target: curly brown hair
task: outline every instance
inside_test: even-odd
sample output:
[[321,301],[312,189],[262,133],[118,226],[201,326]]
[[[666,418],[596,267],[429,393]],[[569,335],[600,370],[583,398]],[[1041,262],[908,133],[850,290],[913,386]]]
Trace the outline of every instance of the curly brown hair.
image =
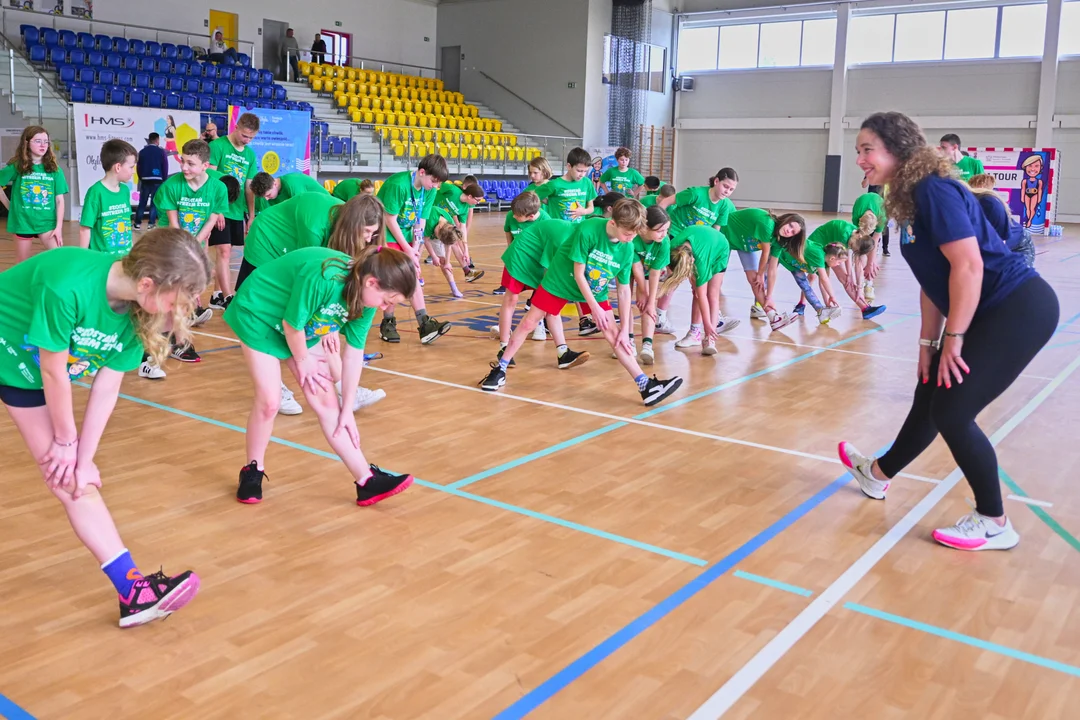
[[[15,166],[20,175],[24,175],[32,171],[33,165],[33,158],[30,148],[30,142],[33,137],[39,134],[44,134],[48,137],[48,131],[40,126],[28,126],[23,131],[21,135],[18,148],[15,154],[7,164]],[[45,172],[52,173],[58,171],[58,164],[53,151],[50,137],[50,142],[47,150],[42,159],[42,165]]]
[[936,149],[928,146],[924,134],[917,124],[904,114],[897,112],[880,112],[870,116],[863,121],[861,129],[870,131],[877,135],[886,149],[897,161],[897,169],[894,176],[888,183],[889,190],[886,203],[889,216],[901,222],[910,222],[915,215],[914,188],[924,178],[931,175],[943,177],[959,177],[951,160],[941,156]]

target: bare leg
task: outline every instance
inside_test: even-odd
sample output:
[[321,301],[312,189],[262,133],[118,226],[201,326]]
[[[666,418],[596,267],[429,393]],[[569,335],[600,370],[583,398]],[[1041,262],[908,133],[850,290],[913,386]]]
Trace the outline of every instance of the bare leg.
[[618,325],[614,320],[614,316],[612,310],[607,310],[606,313],[611,320],[611,322],[608,330],[604,332],[604,336],[615,353],[620,364],[625,368],[632,378],[638,378],[643,372],[635,357],[627,352],[622,348],[617,346],[616,342],[619,334],[619,329]]
[[501,344],[505,346],[509,342],[512,329],[513,316],[519,297],[519,293],[512,293],[508,290],[504,296],[500,309],[499,318],[499,331]]
[[55,249],[62,246],[62,241],[58,241],[53,233],[44,233],[39,236],[39,238],[46,250]]
[[247,425],[245,442],[246,446],[246,462],[255,461],[260,470],[265,468],[265,454],[273,432],[274,420],[277,414],[281,397],[281,380],[280,361],[276,358],[248,347],[241,342],[244,357],[254,384],[254,401]]
[[563,327],[561,316],[557,315],[546,315],[546,324],[554,342],[556,348],[567,344]]
[[226,297],[232,294],[231,276],[230,267],[232,246],[227,244],[214,246],[215,270],[215,279],[217,283],[219,291]]
[[546,313],[533,305],[526,314],[518,326],[511,335],[507,346],[503,352],[502,360],[508,362],[513,359],[514,355],[521,347],[540,321],[545,317]]
[[15,245],[15,260],[16,264],[26,260],[31,256],[32,243],[32,239],[16,238],[13,238]]

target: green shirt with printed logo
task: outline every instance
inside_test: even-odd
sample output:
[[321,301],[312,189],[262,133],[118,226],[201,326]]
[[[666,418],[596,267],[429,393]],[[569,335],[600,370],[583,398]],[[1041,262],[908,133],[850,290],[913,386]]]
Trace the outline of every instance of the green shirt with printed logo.
[[258,268],[278,257],[305,247],[317,247],[325,245],[330,236],[332,228],[331,215],[332,209],[345,203],[327,193],[317,193],[304,193],[282,203],[272,206],[258,216],[252,224],[244,245],[244,259],[251,265]]
[[713,203],[710,194],[710,188],[703,186],[686,188],[677,194],[674,205],[667,210],[671,221],[670,235],[674,237],[690,226],[703,225],[712,227],[726,225],[729,214],[735,211],[734,205],[727,197]]
[[575,222],[580,222],[586,218],[573,219],[570,214],[571,210],[584,208],[597,197],[594,184],[587,178],[574,182],[570,182],[561,177],[549,179],[545,184],[537,187],[533,190],[543,202],[546,198],[548,214],[553,218]]
[[532,288],[539,287],[545,272],[557,251],[574,232],[577,225],[564,220],[544,219],[525,225],[519,234],[503,253],[502,258],[508,274],[513,278]]
[[118,256],[123,256],[129,253],[133,243],[131,220],[131,190],[128,185],[121,183],[115,192],[106,187],[102,181],[98,181],[87,190],[81,213],[80,226],[91,228],[89,249]]
[[61,168],[51,172],[46,171],[41,163],[35,163],[27,174],[20,174],[12,162],[0,169],[0,187],[12,186],[9,194],[10,206],[7,223],[8,233],[22,235],[39,235],[57,229],[56,196],[65,194],[70,191],[65,176]]
[[[388,214],[397,216],[398,225],[406,242],[412,242],[413,227],[421,220],[428,218],[436,198],[437,191],[418,189],[414,186],[414,174],[408,170],[389,176],[380,188],[377,196]],[[386,242],[397,242],[387,230],[386,235]]]
[[641,262],[646,273],[652,270],[662,271],[670,264],[671,241],[667,236],[658,241],[646,242],[638,235],[632,242],[637,260]]
[[630,198],[634,188],[644,185],[644,178],[636,169],[628,168],[624,171],[615,166],[605,171],[601,178],[601,182],[607,185],[611,191],[618,192]]
[[585,264],[585,276],[594,298],[599,302],[607,299],[609,282],[614,278],[620,284],[629,284],[633,264],[637,258],[632,242],[617,242],[608,236],[606,229],[609,221],[602,219],[588,219],[579,224],[571,237],[565,241],[551,260],[550,266],[541,283],[542,287],[552,295],[573,302],[585,302],[584,297],[576,281],[574,273],[575,263]]
[[504,222],[503,228],[504,232],[509,233],[516,239],[519,234],[526,228],[537,222],[544,220],[551,219],[550,216],[542,206],[536,219],[537,220],[522,222],[517,221],[512,212],[507,212]]
[[232,176],[238,180],[241,188],[241,192],[235,201],[229,205],[224,214],[227,219],[234,220],[243,220],[247,211],[246,184],[257,171],[257,160],[254,152],[250,146],[245,146],[242,150],[237,150],[227,136],[216,139],[209,144],[210,150],[210,165],[223,174]]
[[694,256],[695,274],[695,286],[700,286],[709,282],[713,276],[726,271],[731,249],[727,240],[723,233],[710,226],[702,225],[689,227],[674,238],[670,243],[673,250],[684,243],[688,243]]
[[722,231],[728,241],[731,248],[743,252],[754,252],[761,249],[762,244],[772,244],[775,239],[775,221],[768,211],[757,208],[747,208],[730,213]]
[[158,211],[158,226],[167,227],[169,223],[167,211],[176,210],[179,227],[197,237],[212,214],[225,214],[228,204],[228,192],[217,173],[208,170],[205,181],[197,188],[193,188],[181,174],[174,174],[162,183],[153,200]]

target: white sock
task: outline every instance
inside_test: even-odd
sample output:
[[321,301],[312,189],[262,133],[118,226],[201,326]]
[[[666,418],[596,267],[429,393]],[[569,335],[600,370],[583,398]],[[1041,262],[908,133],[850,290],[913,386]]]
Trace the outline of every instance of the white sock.
[[703,333],[703,324],[692,324],[690,329],[692,334],[699,334]]

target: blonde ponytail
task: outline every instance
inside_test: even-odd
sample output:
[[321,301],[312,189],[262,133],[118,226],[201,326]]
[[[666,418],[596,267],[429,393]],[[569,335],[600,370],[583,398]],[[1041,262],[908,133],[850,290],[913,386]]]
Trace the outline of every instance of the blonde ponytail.
[[687,242],[672,249],[668,268],[670,273],[662,283],[658,293],[662,296],[676,289],[683,281],[694,277],[696,270],[696,261],[690,244]]

